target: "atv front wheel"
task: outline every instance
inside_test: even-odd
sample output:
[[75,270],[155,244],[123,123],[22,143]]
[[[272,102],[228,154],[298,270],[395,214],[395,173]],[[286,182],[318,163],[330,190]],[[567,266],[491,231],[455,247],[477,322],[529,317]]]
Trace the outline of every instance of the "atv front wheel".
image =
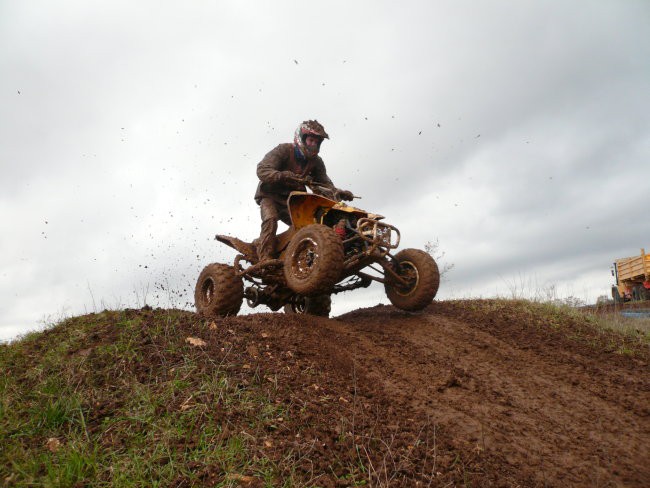
[[284,312],[288,314],[294,313],[297,314],[306,314],[318,316],[328,317],[331,310],[331,305],[332,301],[330,295],[320,295],[312,297],[305,297],[297,296],[288,304],[284,305]]
[[198,279],[195,290],[195,304],[198,314],[208,317],[236,315],[240,309],[243,302],[244,295],[242,278],[236,274],[234,267],[224,264],[214,263],[205,267],[201,273]]
[[396,255],[393,263],[395,272],[407,282],[406,286],[390,280],[388,274],[386,278],[385,289],[387,296],[393,305],[403,310],[412,311],[420,310],[427,306],[434,298],[439,288],[440,276],[436,262],[428,253],[417,249],[404,249]]
[[302,228],[295,234],[288,246],[284,256],[284,275],[290,289],[296,293],[305,296],[312,296],[331,293],[332,287],[340,280],[344,264],[344,258],[343,245],[341,239],[332,228],[320,224],[313,224]]

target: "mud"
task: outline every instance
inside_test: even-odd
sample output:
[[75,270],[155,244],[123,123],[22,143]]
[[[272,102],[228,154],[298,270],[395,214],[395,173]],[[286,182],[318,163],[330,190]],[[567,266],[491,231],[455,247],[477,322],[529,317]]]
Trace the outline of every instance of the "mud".
[[384,305],[347,314],[334,319],[263,314],[225,321],[249,338],[248,352],[266,351],[264,369],[282,371],[288,356],[320,370],[324,384],[314,390],[294,375],[285,375],[280,379],[303,391],[305,402],[321,388],[339,398],[339,407],[319,418],[324,429],[328,431],[327,415],[356,415],[356,425],[345,427],[356,435],[372,439],[384,447],[368,458],[375,467],[375,481],[394,481],[396,486],[419,482],[457,482],[460,477],[482,486],[650,486],[650,378],[647,359],[624,356],[548,330],[531,327],[516,320],[465,320],[443,303],[434,303],[422,313],[408,314]]
[[[253,455],[273,461],[285,478],[291,476],[297,486],[352,486],[349,475],[366,477],[370,486],[650,487],[650,355],[645,345],[629,346],[631,353],[621,353],[611,334],[576,323],[548,325],[545,318],[528,315],[514,304],[511,310],[435,301],[421,313],[406,313],[386,305],[360,310],[331,319],[273,312],[205,321],[190,312],[178,312],[179,322],[162,336],[153,332],[167,311],[146,309],[125,311],[142,319],[141,345],[149,360],[129,366],[139,382],[164,381],[170,365],[182,364],[189,355],[209,373],[226,370],[229,380],[244,390],[261,384],[273,402],[284,410],[283,418],[252,422],[248,413],[224,407],[218,400],[196,392],[195,402],[210,405],[208,422],[217,418],[225,433],[249,436]],[[98,361],[80,382],[102,386],[107,397],[94,399],[88,415],[88,430],[93,433],[122,401],[113,378],[104,376]],[[120,327],[110,323],[96,329],[89,344],[75,353],[93,359],[95,346],[111,342]],[[206,487],[225,482],[223,472],[211,465],[196,465]],[[186,343],[187,336],[200,338],[206,346],[194,347]],[[64,331],[55,329],[44,334],[51,340]],[[166,408],[178,411],[183,405],[169,404]],[[189,437],[180,443],[196,442]]]

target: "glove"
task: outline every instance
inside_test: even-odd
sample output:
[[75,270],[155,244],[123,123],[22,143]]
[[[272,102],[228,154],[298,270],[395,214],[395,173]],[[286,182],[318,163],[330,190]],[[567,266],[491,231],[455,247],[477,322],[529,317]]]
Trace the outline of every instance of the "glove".
[[354,195],[351,191],[343,190],[339,190],[341,189],[337,190],[338,199],[347,201],[351,201],[354,199]]
[[283,182],[286,187],[294,191],[305,191],[306,189],[304,184],[297,179],[290,179]]
[[295,183],[300,178],[296,174],[291,171],[278,171],[273,178],[275,183]]
[[283,184],[287,188],[291,190],[300,191],[305,191],[305,185],[300,181],[300,177],[291,171],[279,171],[275,177],[275,182]]

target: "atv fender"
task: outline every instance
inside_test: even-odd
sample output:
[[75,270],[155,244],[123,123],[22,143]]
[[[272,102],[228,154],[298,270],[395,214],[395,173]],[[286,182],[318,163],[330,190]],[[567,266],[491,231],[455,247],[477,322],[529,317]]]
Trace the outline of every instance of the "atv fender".
[[[364,210],[349,206],[341,202],[337,202],[323,196],[311,193],[294,191],[290,195],[287,202],[293,227],[298,230],[310,224],[321,223],[315,217],[317,209],[321,208],[327,210],[334,209],[342,211],[349,214],[354,214],[359,218],[372,216]],[[372,214],[377,220],[383,218],[383,216]]]
[[243,254],[246,259],[250,261],[256,260],[257,254],[254,246],[250,243],[245,242],[235,237],[224,235],[216,235],[215,239],[225,244]]

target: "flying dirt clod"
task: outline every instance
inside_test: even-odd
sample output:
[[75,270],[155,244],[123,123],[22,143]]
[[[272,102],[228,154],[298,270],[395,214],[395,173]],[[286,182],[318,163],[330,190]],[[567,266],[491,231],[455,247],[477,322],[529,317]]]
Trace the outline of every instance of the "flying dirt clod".
[[400,232],[396,227],[380,221],[385,217],[338,202],[336,192],[309,179],[301,181],[315,193],[297,191],[291,192],[287,201],[292,225],[276,238],[272,259],[259,260],[257,241],[249,243],[228,235],[217,235],[215,239],[239,251],[232,265],[213,263],[205,267],[199,276],[195,289],[195,303],[198,313],[207,317],[234,315],[238,313],[245,297],[250,307],[265,305],[274,311],[284,307],[285,312],[328,316],[331,308],[331,294],[368,287],[372,281],[383,282],[387,296],[393,305],[403,310],[412,311],[421,310],[431,302],[438,291],[440,276],[436,262],[427,252],[417,249],[405,249],[395,254],[391,252],[399,246]]

